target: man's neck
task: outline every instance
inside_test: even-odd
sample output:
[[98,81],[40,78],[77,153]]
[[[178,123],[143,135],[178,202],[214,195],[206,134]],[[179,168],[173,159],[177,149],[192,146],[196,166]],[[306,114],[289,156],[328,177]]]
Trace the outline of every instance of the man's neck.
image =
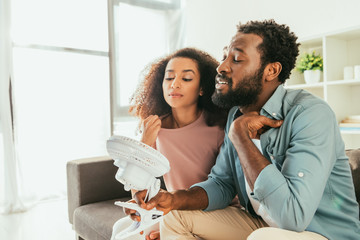
[[[260,112],[261,109],[265,104],[271,97],[281,83],[277,82],[277,84],[273,84],[272,87],[265,88],[263,87],[262,91],[258,97],[257,101],[253,104],[246,106],[240,106],[239,109],[243,114],[250,112]],[[266,90],[263,89],[268,89]]]

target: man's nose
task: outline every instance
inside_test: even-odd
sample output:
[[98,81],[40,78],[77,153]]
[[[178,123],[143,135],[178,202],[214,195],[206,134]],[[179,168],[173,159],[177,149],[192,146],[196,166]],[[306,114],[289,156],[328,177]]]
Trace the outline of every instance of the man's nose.
[[226,73],[230,71],[230,67],[229,67],[227,59],[225,59],[225,60],[220,63],[220,64],[217,68],[217,72],[220,73]]

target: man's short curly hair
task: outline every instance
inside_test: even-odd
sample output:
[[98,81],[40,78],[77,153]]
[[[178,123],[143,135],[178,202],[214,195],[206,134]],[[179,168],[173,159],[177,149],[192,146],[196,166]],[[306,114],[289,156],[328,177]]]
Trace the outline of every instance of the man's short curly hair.
[[297,43],[297,37],[294,33],[290,31],[289,27],[283,24],[278,24],[272,19],[268,20],[260,21],[250,21],[245,24],[240,24],[237,26],[238,32],[246,33],[247,34],[252,33],[257,35],[261,37],[263,41],[258,47],[261,57],[262,67],[269,63],[280,62],[282,66],[282,70],[279,75],[279,81],[283,83],[289,78],[291,71],[295,66],[296,59],[299,53],[299,43]]

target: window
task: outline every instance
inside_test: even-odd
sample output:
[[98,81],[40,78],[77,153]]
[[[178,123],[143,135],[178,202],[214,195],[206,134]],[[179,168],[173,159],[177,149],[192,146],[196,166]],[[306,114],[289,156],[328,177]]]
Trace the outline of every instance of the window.
[[179,0],[164,0],[160,1],[138,0],[134,1],[118,0],[113,0],[111,6],[112,18],[110,27],[111,45],[112,52],[114,53],[112,61],[112,101],[113,129],[115,133],[135,137],[133,133],[137,123],[128,115],[128,107],[130,98],[141,79],[143,71],[149,63],[183,46],[184,39],[182,38],[180,33],[184,27],[183,20],[182,2]]

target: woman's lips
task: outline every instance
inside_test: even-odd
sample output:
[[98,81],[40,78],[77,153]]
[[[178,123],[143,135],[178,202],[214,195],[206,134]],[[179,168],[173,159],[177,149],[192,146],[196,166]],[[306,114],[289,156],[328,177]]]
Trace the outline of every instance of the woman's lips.
[[173,98],[179,98],[183,96],[182,94],[178,93],[170,93],[169,96]]

